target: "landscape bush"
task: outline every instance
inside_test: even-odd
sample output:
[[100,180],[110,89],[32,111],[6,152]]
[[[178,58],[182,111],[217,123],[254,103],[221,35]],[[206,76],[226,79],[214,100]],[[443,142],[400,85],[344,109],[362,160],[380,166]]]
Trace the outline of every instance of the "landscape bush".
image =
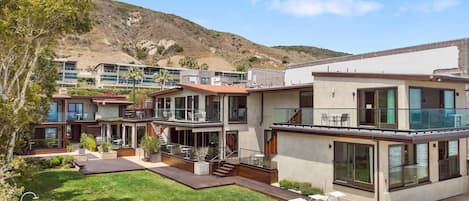
[[280,187],[287,189],[293,189],[299,191],[301,191],[301,194],[305,195],[322,194],[323,194],[323,191],[321,189],[313,187],[312,186],[310,183],[304,182],[299,182],[287,180],[280,180],[279,183]]
[[52,158],[51,158],[49,162],[49,167],[52,168],[56,167],[61,165],[62,163],[63,158],[57,156]]
[[90,151],[95,151],[96,149],[96,142],[95,138],[91,135],[84,133],[82,133],[80,140],[80,145],[89,150]]

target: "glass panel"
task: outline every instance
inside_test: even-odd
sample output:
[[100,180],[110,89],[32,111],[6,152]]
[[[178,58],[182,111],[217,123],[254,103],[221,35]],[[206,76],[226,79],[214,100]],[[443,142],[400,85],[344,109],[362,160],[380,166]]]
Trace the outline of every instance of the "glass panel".
[[451,109],[455,108],[454,102],[455,104],[454,90],[444,90],[444,108],[447,109]]
[[402,167],[404,162],[403,161],[403,145],[396,145],[394,146],[390,146],[389,149],[389,168],[390,166],[389,175],[389,179],[390,185],[391,187],[395,186],[399,186],[403,185],[402,182]]
[[417,164],[417,176],[419,180],[424,180],[428,179],[429,175],[428,174],[428,144],[418,144],[417,147],[416,155],[417,159],[416,158]]
[[355,180],[358,181],[368,183],[372,183],[372,162],[371,158],[373,153],[372,154],[372,149],[370,146],[366,145],[355,144]]
[[207,96],[206,99],[206,121],[219,121],[220,119],[220,100],[219,96]]
[[421,108],[421,89],[417,88],[410,88],[409,91],[409,104],[410,112],[409,110],[410,120],[410,128],[413,129],[417,129],[422,127],[422,114],[420,110]]
[[185,120],[185,97],[179,97],[175,98],[175,118],[178,120]]
[[301,109],[303,107],[313,107],[313,92],[311,91],[304,91],[300,92],[300,105]]
[[56,102],[52,102],[50,106],[50,107],[48,115],[48,121],[51,122],[57,122],[59,117],[58,112],[58,103]]
[[353,179],[353,147],[351,144],[336,142],[334,147],[335,149],[335,153],[334,151],[335,157],[335,162],[334,166],[335,178],[333,179],[345,182],[354,180]]
[[393,89],[387,91],[387,122],[385,123],[391,124],[395,124],[395,90]]
[[240,121],[240,122],[248,120],[247,119],[247,103],[246,96],[230,96],[229,99],[229,121]]

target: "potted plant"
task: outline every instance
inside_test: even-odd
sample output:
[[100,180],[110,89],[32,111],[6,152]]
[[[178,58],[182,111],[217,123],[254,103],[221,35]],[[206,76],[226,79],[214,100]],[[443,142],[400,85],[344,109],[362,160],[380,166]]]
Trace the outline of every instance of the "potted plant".
[[95,151],[96,147],[96,142],[94,138],[92,136],[85,133],[82,133],[80,140],[80,145],[82,145],[82,147],[88,149],[90,151]]
[[110,146],[112,146],[109,142],[105,141],[101,143],[100,147],[101,151],[105,153],[110,152],[108,151],[113,148]]
[[160,144],[159,139],[156,138],[151,136],[144,136],[141,141],[140,147],[144,150],[144,161],[150,161],[151,155],[154,153],[160,152],[159,151]]
[[79,146],[79,153],[80,155],[84,155],[85,153],[85,146],[84,145],[80,143]]

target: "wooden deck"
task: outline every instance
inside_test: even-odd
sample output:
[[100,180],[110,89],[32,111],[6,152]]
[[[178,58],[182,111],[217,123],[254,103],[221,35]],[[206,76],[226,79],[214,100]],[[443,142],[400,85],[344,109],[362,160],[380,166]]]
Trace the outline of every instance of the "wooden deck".
[[197,190],[207,188],[223,186],[228,185],[236,185],[253,190],[254,191],[259,192],[280,200],[288,200],[297,198],[301,198],[309,200],[309,198],[287,190],[264,183],[237,176],[231,177],[200,176],[195,175],[187,171],[182,170],[174,167],[158,167],[156,168],[150,168],[149,170],[156,173],[180,183],[187,186]]
[[145,168],[132,162],[122,158],[119,158],[115,160],[91,160],[80,162],[76,162],[76,163],[80,168],[80,172],[85,175],[96,174],[108,173],[119,172],[129,171],[140,170],[145,170]]

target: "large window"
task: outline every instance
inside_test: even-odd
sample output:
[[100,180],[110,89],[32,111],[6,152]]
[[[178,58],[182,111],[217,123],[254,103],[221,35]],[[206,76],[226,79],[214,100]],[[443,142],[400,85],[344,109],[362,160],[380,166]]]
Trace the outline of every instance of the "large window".
[[167,97],[168,98],[157,98],[156,101],[156,112],[155,117],[161,119],[165,119],[169,118],[169,114],[171,105],[171,98]]
[[232,122],[236,122],[245,123],[247,120],[247,100],[246,96],[230,96],[229,99],[229,121]]
[[185,97],[176,97],[175,100],[175,119],[180,120],[185,120],[185,116],[186,112],[185,107]]
[[83,104],[81,103],[69,103],[68,106],[68,120],[78,120],[82,119],[83,115]]
[[46,119],[50,122],[55,122],[59,121],[58,104],[59,103],[55,101],[51,103],[48,115],[48,119]]
[[206,96],[206,102],[205,100],[206,107],[205,105],[206,111],[206,121],[212,122],[216,122],[220,121],[220,98],[221,97],[212,95],[210,96]]
[[428,144],[402,144],[400,145],[391,145],[389,148],[389,185],[390,189],[394,189],[404,187],[416,185],[420,183],[427,182],[429,179],[428,164],[429,166],[428,153]]
[[374,173],[373,164],[373,145],[362,144],[358,144],[339,142],[334,142],[334,183],[339,184],[350,186],[371,191],[373,191],[373,186],[374,182],[373,177]]
[[454,140],[452,141],[440,141],[438,144],[439,162],[438,160],[439,166],[439,179],[442,180],[448,179],[460,176],[459,165],[459,142],[458,140]]
[[199,111],[198,112],[199,101],[198,96],[188,96],[187,99],[187,120],[192,121],[198,121],[198,117]]

